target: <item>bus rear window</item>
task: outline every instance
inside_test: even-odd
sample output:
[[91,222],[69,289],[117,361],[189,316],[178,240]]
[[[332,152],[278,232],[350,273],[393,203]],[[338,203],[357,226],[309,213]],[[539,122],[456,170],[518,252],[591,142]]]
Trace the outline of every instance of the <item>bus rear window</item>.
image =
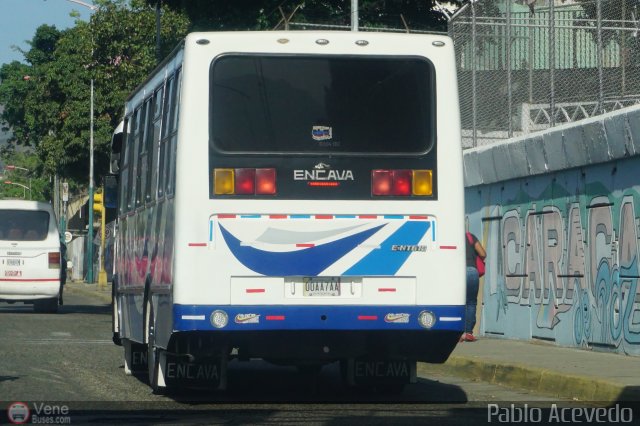
[[17,210],[5,209],[7,210],[0,210],[0,240],[11,241],[43,241],[47,238],[49,226],[49,213],[45,211]]
[[210,136],[214,150],[230,153],[277,153],[322,154],[326,153],[361,154],[423,154],[429,151],[435,139],[435,78],[433,64],[425,58],[411,57],[238,55],[224,55],[214,60],[211,70],[210,117]]

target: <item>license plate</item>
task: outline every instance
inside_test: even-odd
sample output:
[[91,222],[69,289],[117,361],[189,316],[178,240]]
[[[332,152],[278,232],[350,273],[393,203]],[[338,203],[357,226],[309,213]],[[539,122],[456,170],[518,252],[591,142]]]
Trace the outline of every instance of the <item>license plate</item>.
[[9,266],[20,266],[21,264],[21,260],[19,259],[7,259],[7,263],[5,263]]
[[303,295],[306,297],[336,297],[341,295],[341,282],[340,277],[303,277]]

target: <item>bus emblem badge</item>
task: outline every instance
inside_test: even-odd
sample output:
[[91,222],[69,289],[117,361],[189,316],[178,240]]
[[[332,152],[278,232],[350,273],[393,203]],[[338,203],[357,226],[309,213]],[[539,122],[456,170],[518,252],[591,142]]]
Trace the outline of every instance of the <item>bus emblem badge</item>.
[[410,314],[406,313],[389,313],[385,316],[384,321],[388,323],[407,323],[409,322]]
[[248,314],[237,314],[235,318],[235,323],[240,324],[255,324],[260,322],[260,314],[254,314],[250,313]]
[[313,125],[311,135],[312,133],[312,138],[317,141],[329,140],[332,139],[332,128],[327,126],[314,126]]

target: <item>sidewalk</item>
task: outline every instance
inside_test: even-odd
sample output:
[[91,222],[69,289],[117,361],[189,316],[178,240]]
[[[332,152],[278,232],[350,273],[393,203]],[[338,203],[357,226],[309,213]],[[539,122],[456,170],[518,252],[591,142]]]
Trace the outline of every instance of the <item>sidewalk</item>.
[[433,368],[455,375],[537,392],[551,396],[576,400],[600,402],[631,401],[640,402],[640,357],[615,354],[584,349],[560,347],[547,342],[525,341],[485,337],[481,337],[475,342],[463,342],[458,345],[446,363],[440,366],[420,365],[419,370],[428,376],[428,370]]
[[[529,390],[555,397],[584,401],[603,402],[629,401],[640,402],[640,357],[583,349],[560,347],[547,342],[537,341],[522,341],[497,338],[481,337],[475,342],[467,342],[459,343],[447,362],[441,365],[419,364],[418,371],[426,377],[433,371]],[[104,286],[79,282],[68,282],[64,290],[97,298],[105,303],[111,303],[111,282]]]

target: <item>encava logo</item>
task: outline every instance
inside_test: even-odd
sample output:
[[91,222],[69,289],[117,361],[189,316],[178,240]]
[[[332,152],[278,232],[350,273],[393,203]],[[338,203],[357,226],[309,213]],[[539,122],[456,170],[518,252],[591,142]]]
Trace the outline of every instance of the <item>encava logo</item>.
[[298,169],[294,170],[294,180],[313,181],[339,181],[354,180],[353,172],[350,170],[334,170],[327,164],[321,162],[314,166],[314,168],[310,170],[302,170]]

